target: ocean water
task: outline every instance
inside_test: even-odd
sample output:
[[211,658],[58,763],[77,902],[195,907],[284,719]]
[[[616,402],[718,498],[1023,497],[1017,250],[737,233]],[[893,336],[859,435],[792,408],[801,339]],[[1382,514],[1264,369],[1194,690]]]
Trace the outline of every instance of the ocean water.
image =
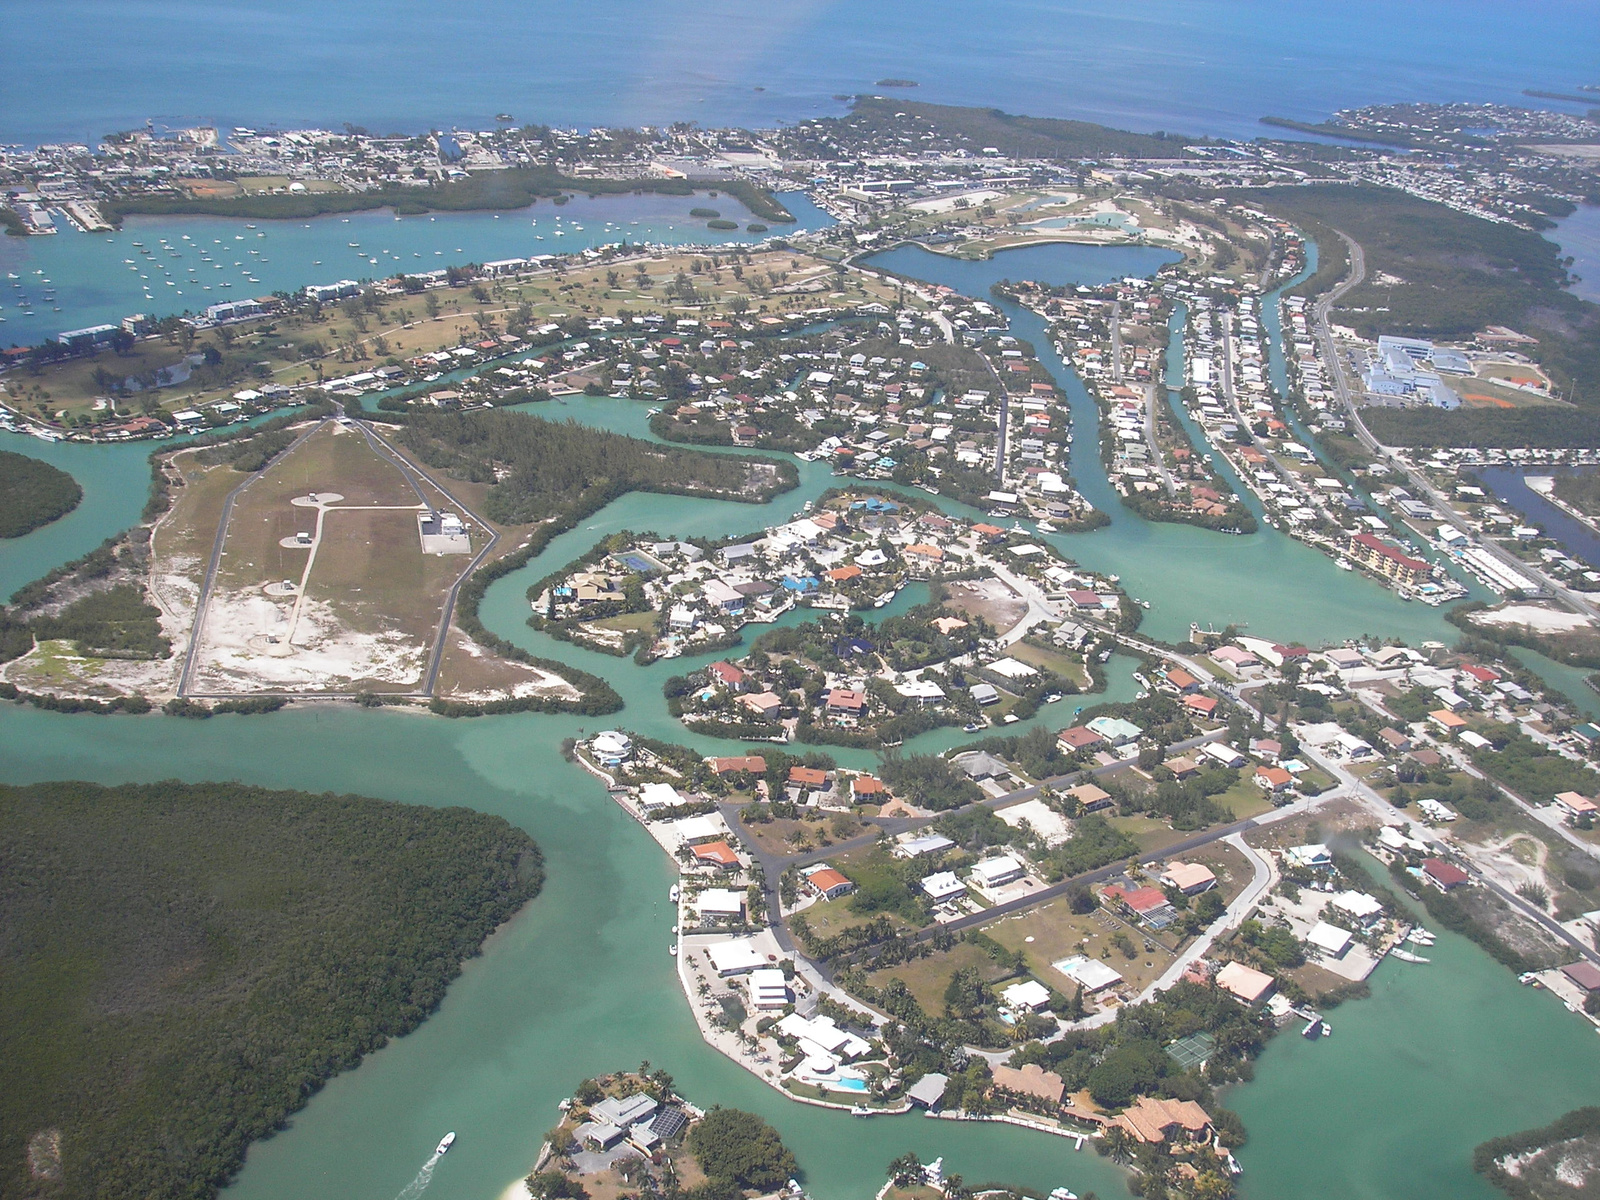
[[1247,137],[1259,134],[1262,114],[1318,119],[1335,108],[1379,102],[1479,100],[1522,102],[1523,87],[1560,91],[1599,81],[1600,25],[1592,0],[1549,0],[1511,7],[1493,0],[1310,0],[1288,5],[1254,0],[1152,0],[1132,5],[1060,0],[877,0],[870,4],[807,0],[758,7],[726,0],[486,0],[446,5],[424,0],[263,0],[243,5],[184,0],[0,0],[0,139],[10,142],[85,140],[144,123],[359,124],[381,131],[490,126],[500,110],[524,120],[578,126],[690,121],[761,125],[842,111],[836,96],[875,91],[881,77],[917,79],[916,99],[1099,121],[1127,128]]

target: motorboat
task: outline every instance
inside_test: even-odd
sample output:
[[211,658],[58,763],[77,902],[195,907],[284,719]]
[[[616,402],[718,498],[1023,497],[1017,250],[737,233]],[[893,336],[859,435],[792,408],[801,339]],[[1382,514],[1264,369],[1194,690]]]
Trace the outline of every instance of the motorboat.
[[453,1130],[445,1135],[437,1145],[435,1153],[438,1155],[443,1155],[451,1148],[458,1136]]

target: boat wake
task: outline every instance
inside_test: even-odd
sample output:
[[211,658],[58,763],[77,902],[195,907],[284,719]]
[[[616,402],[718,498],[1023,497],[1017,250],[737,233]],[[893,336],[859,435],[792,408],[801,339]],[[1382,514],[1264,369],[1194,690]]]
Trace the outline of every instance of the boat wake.
[[423,1165],[414,1179],[397,1195],[396,1200],[417,1200],[427,1188],[431,1182],[436,1165],[443,1156],[441,1152],[435,1152]]

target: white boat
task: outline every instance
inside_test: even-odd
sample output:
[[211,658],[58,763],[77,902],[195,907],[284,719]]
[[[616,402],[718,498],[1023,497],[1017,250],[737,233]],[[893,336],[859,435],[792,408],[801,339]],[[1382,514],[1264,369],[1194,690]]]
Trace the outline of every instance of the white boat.
[[678,948],[676,944],[669,945],[669,954],[675,958],[678,954]]
[[1353,565],[1347,558],[1340,558],[1336,560],[1336,565],[1339,569],[1347,571],[1353,571]]
[[455,1142],[457,1134],[453,1131],[446,1134],[437,1145],[435,1153],[441,1155],[447,1152]]
[[669,902],[675,903],[679,900],[680,894],[680,889],[679,885],[675,884],[669,888]]
[[1389,955],[1402,961],[1421,964],[1430,963],[1430,959],[1420,956],[1396,946],[1389,951]]

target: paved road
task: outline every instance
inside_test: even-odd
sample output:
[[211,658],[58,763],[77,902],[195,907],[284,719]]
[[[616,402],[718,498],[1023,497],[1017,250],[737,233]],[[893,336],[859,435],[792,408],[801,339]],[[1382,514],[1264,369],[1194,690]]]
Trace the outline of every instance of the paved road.
[[442,495],[454,506],[489,533],[489,540],[467,564],[452,584],[446,596],[420,694],[431,698],[435,689],[460,589],[497,546],[501,535],[486,521],[434,478],[420,472],[366,422],[357,422],[371,445],[399,468],[424,504],[433,507],[418,481],[424,481]]

